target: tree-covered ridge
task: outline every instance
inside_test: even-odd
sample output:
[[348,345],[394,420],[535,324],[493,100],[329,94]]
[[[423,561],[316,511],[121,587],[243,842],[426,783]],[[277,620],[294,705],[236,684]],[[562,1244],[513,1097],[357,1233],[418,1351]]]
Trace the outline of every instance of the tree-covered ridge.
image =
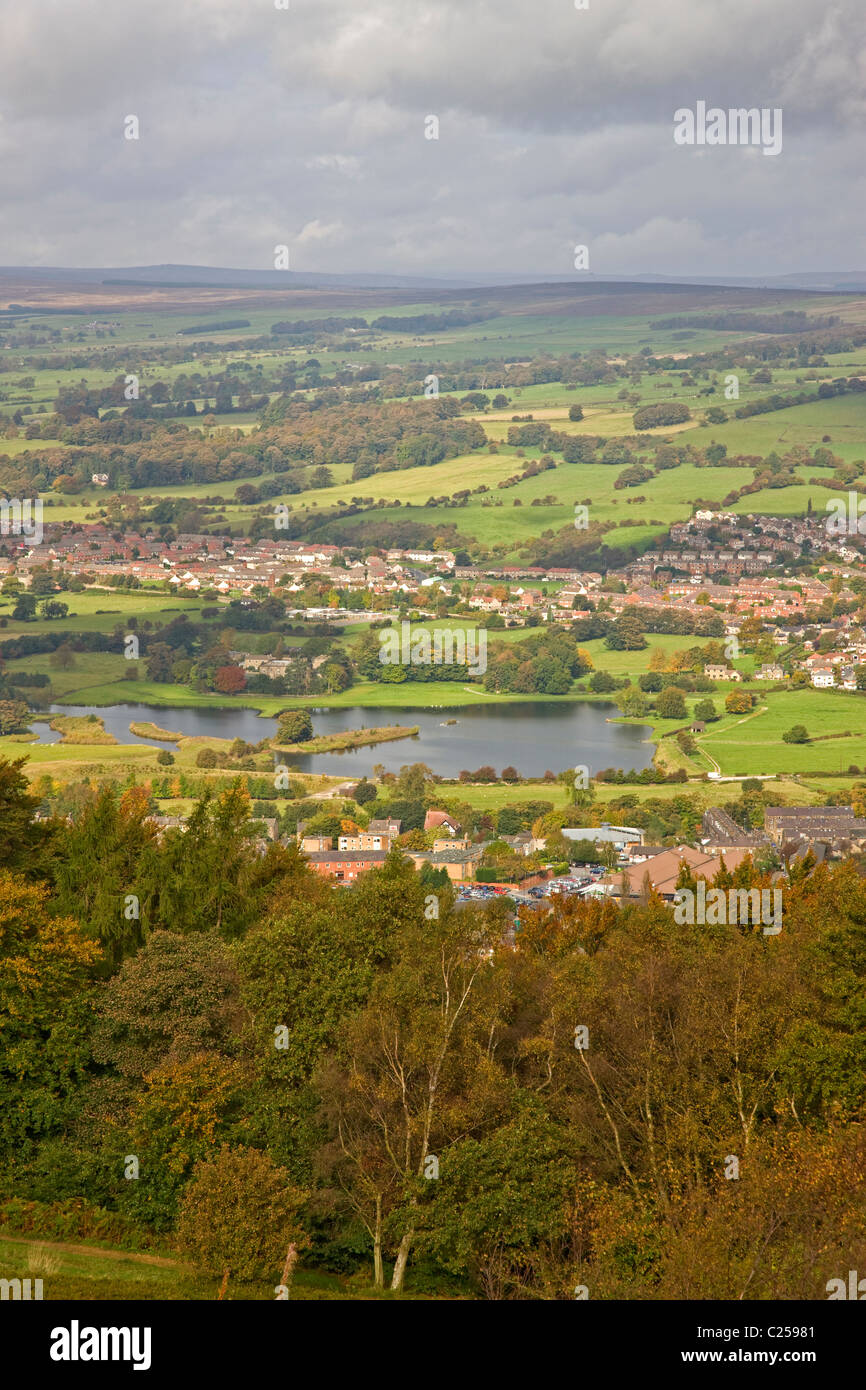
[[[302,490],[307,475],[300,471],[340,463],[353,464],[353,478],[364,478],[381,471],[431,465],[484,446],[486,435],[479,422],[459,417],[459,407],[452,401],[372,403],[352,407],[279,397],[263,410],[261,429],[248,436],[234,430],[206,439],[181,424],[131,420],[76,422],[67,433],[76,450],[50,448],[29,457],[0,458],[0,484],[10,490],[20,487],[44,489],[88,483],[92,472],[106,472],[114,489],[145,488],[159,485],[196,484],[257,477],[264,473],[286,475],[275,480],[270,495]],[[323,477],[312,485],[328,485]]]

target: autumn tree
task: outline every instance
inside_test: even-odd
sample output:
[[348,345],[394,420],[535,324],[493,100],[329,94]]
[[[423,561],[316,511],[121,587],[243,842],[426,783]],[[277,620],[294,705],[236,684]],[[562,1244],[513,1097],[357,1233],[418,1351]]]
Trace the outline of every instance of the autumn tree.
[[122,802],[111,785],[106,785],[73,821],[62,840],[62,850],[55,874],[59,911],[76,914],[103,946],[112,967],[141,944],[147,921],[149,900],[155,888],[154,859],[157,849],[157,832],[145,801],[134,798]]
[[572,1195],[577,1182],[578,1167],[567,1130],[547,1116],[537,1097],[523,1092],[517,1099],[517,1112],[511,1120],[480,1138],[468,1137],[458,1140],[443,1157],[438,1182],[429,1184],[431,1199],[420,1207],[419,1245],[453,1275],[469,1277],[485,1298],[495,1300],[538,1294],[545,1289],[548,1267],[555,1262],[568,1233]]
[[308,1194],[289,1183],[287,1173],[256,1149],[224,1146],[211,1159],[199,1162],[182,1200],[177,1230],[178,1248],[208,1274],[223,1277],[222,1295],[231,1276],[244,1283],[277,1275],[290,1244],[298,1248],[308,1244],[299,1217]]
[[22,758],[12,761],[0,758],[0,862],[0,867],[9,870],[25,870],[31,875],[41,872],[40,867],[45,865],[45,854],[56,829],[55,822],[36,822],[33,818],[41,799],[32,792],[24,770],[26,759]]
[[376,977],[367,1007],[345,1024],[336,1065],[322,1071],[317,1080],[332,1137],[340,1183],[371,1234],[376,1278],[381,1276],[381,1247],[390,1234],[397,1246],[391,1289],[401,1291],[416,1231],[419,1201],[442,1156],[462,1131],[467,1106],[481,1111],[493,1103],[500,1082],[487,1051],[497,1007],[494,970],[489,962],[497,939],[494,924],[470,912],[452,912],[446,903],[438,918],[420,916],[397,934],[392,969]]
[[246,688],[246,674],[240,666],[229,664],[217,668],[214,675],[214,689],[220,693],[227,694],[238,694]]
[[[108,1126],[104,1143],[105,1154],[113,1159],[119,1205],[125,1213],[152,1229],[166,1231],[175,1223],[180,1196],[197,1160],[210,1156],[227,1135],[232,1121],[237,1119],[242,1096],[243,1073],[230,1060],[214,1053],[198,1052],[178,1062],[169,1058],[143,1077],[126,1121]],[[135,1181],[125,1180],[123,1169],[127,1154],[135,1157],[139,1166]]]
[[277,743],[291,744],[309,741],[313,736],[313,728],[312,721],[309,711],[305,709],[283,710],[279,716],[279,721],[277,735]]
[[750,712],[752,705],[752,696],[747,692],[734,690],[730,692],[725,698],[725,709],[728,714],[741,714]]
[[7,1164],[21,1162],[38,1142],[61,1130],[69,1112],[71,1094],[85,1073],[90,1057],[86,1024],[91,1002],[94,974],[100,959],[99,945],[88,937],[73,917],[54,912],[46,889],[4,869],[0,871],[0,1068],[0,1147]]
[[224,942],[208,933],[186,936],[162,930],[153,932],[138,955],[126,961],[100,994],[94,1038],[94,1052],[99,1062],[131,1080],[138,1080],[167,1061],[184,1061],[204,1051],[224,1052],[243,1019],[237,971]]
[[0,735],[25,732],[32,717],[26,703],[21,700],[0,699]]

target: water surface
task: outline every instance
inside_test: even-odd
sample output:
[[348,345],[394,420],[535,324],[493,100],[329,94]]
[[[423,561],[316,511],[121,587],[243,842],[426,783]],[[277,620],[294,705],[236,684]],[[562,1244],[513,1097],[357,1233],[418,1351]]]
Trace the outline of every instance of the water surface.
[[[419,726],[417,736],[346,752],[295,756],[288,760],[297,770],[353,777],[371,773],[374,763],[396,773],[405,763],[424,762],[441,776],[452,777],[491,764],[499,774],[505,766],[514,766],[521,775],[536,777],[577,765],[586,765],[592,774],[605,767],[641,770],[650,764],[653,751],[649,727],[607,722],[618,714],[613,704],[547,701],[481,705],[448,709],[385,708],[360,706],[311,710],[315,735],[393,724]],[[151,721],[162,728],[188,735],[243,739],[253,744],[276,733],[277,721],[246,707],[152,707],[140,703],[109,706],[51,706],[51,712],[73,715],[96,714],[119,742],[168,748],[172,745],[131,735],[129,723]],[[60,737],[34,721],[40,743],[54,743]]]

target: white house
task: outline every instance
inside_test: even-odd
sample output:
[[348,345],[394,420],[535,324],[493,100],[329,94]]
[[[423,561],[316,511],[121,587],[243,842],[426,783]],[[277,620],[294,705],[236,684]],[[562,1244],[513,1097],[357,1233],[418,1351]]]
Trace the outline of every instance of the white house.
[[826,688],[833,687],[835,683],[835,675],[833,667],[815,667],[811,673],[811,679],[813,687],[820,688]]

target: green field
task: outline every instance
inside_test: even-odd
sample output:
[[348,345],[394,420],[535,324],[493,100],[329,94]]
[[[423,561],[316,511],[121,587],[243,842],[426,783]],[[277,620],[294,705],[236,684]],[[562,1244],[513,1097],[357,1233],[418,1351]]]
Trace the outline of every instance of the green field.
[[[724,775],[755,775],[759,773],[845,772],[851,764],[861,768],[866,764],[866,706],[863,693],[806,689],[799,691],[778,691],[768,695],[761,713],[750,716],[728,716],[717,724],[707,726],[707,732],[698,738],[699,745],[717,761]],[[781,735],[796,724],[804,724],[812,741],[806,744],[784,744]]]
[[[753,368],[739,370],[739,400],[725,400],[726,367],[694,356],[749,342],[748,329],[720,331],[700,322],[701,315],[730,306],[833,314],[858,327],[864,319],[863,297],[814,295],[695,289],[693,303],[660,287],[610,287],[577,280],[569,285],[524,287],[519,293],[488,291],[449,296],[454,305],[488,311],[492,316],[463,327],[408,336],[392,332],[361,334],[357,345],[324,340],[290,344],[278,337],[252,349],[249,344],[289,311],[294,299],[271,292],[230,313],[249,320],[249,329],[224,331],[207,328],[227,316],[227,310],[187,303],[179,290],[173,307],[113,310],[111,332],[94,338],[81,313],[18,321],[32,331],[51,332],[52,355],[88,352],[91,364],[32,368],[24,352],[0,392],[0,417],[17,409],[49,411],[58,390],[81,384],[103,388],[123,373],[108,357],[121,344],[144,389],[159,379],[170,388],[186,373],[191,398],[200,403],[194,375],[211,376],[229,370],[255,393],[276,396],[283,368],[301,369],[312,353],[324,370],[370,365],[386,379],[388,364],[417,366],[420,378],[432,363],[509,360],[595,352],[614,364],[648,351],[675,361],[663,369],[634,360],[632,375],[587,384],[560,382],[508,386],[508,407],[475,414],[500,453],[481,453],[352,482],[350,464],[329,458],[334,486],[281,497],[297,515],[315,523],[316,513],[359,497],[388,502],[386,521],[456,527],[464,545],[480,541],[504,560],[513,561],[543,532],[555,532],[572,524],[574,503],[591,497],[590,520],[612,526],[605,544],[643,546],[686,517],[697,500],[718,503],[750,480],[750,469],[684,467],[660,474],[638,488],[616,492],[617,466],[565,465],[500,493],[497,485],[524,465],[504,442],[513,416],[531,414],[564,432],[613,438],[633,434],[634,405],[680,400],[693,411],[689,423],[645,432],[647,446],[657,437],[705,445],[722,441],[730,455],[761,456],[802,444],[814,448],[828,438],[835,453],[849,462],[866,454],[866,394],[834,398],[740,421],[732,418],[737,407],[778,392],[816,391],[820,380],[866,371],[866,348],[840,353],[820,368],[773,362],[771,383],[753,381]],[[237,531],[247,529],[256,511],[233,501],[240,479],[140,488],[139,498],[225,498],[224,521]],[[791,514],[822,507],[825,496],[804,477],[803,485],[749,495],[736,508]],[[109,493],[86,486],[79,495],[50,495],[50,520],[62,522],[105,515]],[[371,321],[382,311],[381,295],[358,291],[345,296],[346,309]],[[395,303],[391,293],[384,298],[390,316],[441,312],[441,301]],[[259,426],[250,412],[219,416],[214,428],[249,434]],[[56,442],[20,439],[0,440],[0,452],[15,457]],[[490,491],[460,504],[426,506],[429,499],[483,486]],[[689,328],[657,328],[653,323],[681,312],[691,317],[699,315]],[[150,355],[167,345],[189,348],[183,360],[154,361]],[[310,321],[329,312],[312,296],[296,303]],[[721,406],[730,418],[722,425],[706,426],[703,416],[711,406]],[[202,417],[177,416],[174,422],[208,435]],[[356,532],[357,516],[335,526],[335,534]],[[584,407],[583,422],[566,419],[571,404]],[[202,336],[177,337],[179,328],[201,327]],[[496,395],[494,370],[486,394]],[[88,451],[72,446],[70,460]],[[267,472],[253,482],[280,478]],[[526,449],[527,461],[540,451]],[[312,390],[302,383],[299,397]]]
[[[491,812],[526,801],[548,801],[558,810],[569,804],[563,784],[537,781],[511,785],[502,783],[492,784],[445,785],[440,788],[443,799],[464,802],[479,810]],[[656,799],[669,801],[686,794],[704,807],[716,806],[722,800],[738,795],[738,789],[730,784],[711,782],[691,782],[687,785],[672,783],[652,785],[615,785],[595,782],[594,786],[596,806],[619,801],[623,796],[635,797],[640,803]],[[809,786],[780,775],[777,779],[766,782],[766,790],[778,796],[780,804],[823,804],[829,785],[835,790],[840,786],[835,780],[822,786]],[[577,824],[587,813],[574,809],[574,820]]]

